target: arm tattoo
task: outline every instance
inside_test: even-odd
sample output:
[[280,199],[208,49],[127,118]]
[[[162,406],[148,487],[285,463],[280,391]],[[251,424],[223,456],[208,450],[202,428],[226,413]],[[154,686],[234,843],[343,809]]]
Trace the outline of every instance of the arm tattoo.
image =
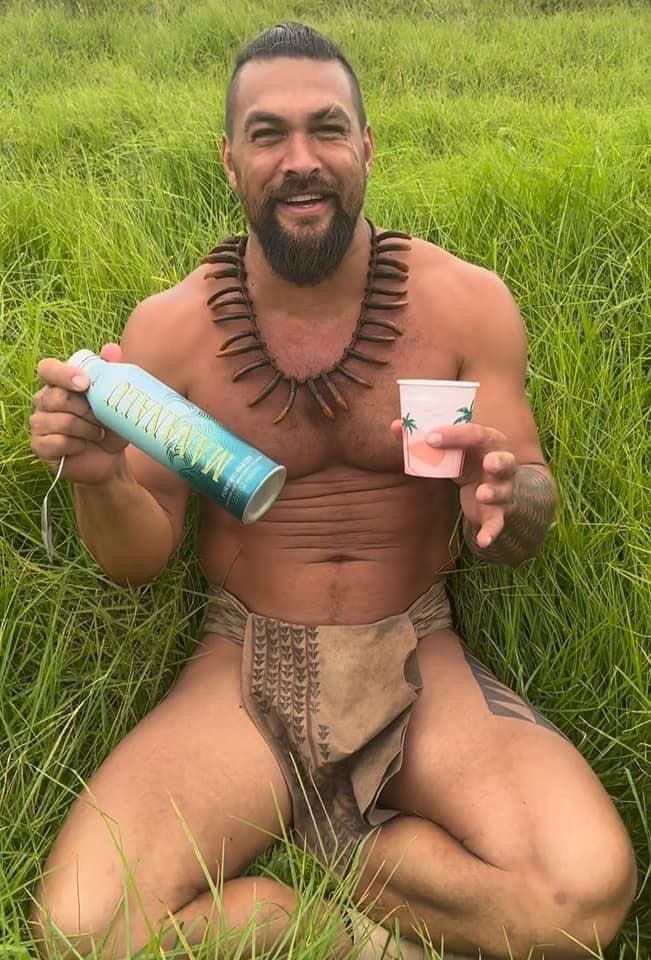
[[503,531],[487,548],[478,547],[475,537],[480,528],[464,519],[464,535],[469,548],[474,554],[491,562],[515,566],[535,555],[553,521],[558,500],[557,488],[553,478],[547,468],[536,465],[524,465],[519,467],[514,480],[514,501],[505,516]]

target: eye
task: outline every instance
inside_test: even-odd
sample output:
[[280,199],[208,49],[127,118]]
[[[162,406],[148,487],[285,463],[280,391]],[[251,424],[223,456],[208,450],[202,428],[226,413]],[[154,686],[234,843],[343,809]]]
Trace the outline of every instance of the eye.
[[346,132],[342,126],[332,125],[324,125],[320,127],[319,126],[318,131],[320,135],[329,136],[343,136]]
[[271,128],[265,128],[254,131],[251,138],[254,141],[262,140],[267,141],[276,140],[282,137],[282,134],[279,130]]

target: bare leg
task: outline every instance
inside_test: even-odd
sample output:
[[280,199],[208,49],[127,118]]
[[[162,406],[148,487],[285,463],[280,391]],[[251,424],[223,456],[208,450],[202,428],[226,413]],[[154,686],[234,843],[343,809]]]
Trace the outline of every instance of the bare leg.
[[[163,951],[178,946],[195,947],[206,940],[223,944],[227,955],[235,953],[244,960],[270,950],[278,944],[280,957],[284,953],[281,944],[296,923],[302,921],[299,897],[292,889],[278,881],[263,876],[232,879],[214,894],[209,890],[201,894],[159,924],[152,924],[152,932]],[[333,957],[348,957],[352,944],[337,909],[321,904],[320,923],[329,925]],[[124,956],[125,932],[121,927],[105,935],[92,945],[101,945],[103,960],[116,960]],[[64,957],[69,945],[51,931],[41,949],[43,954]],[[79,944],[73,936],[70,947],[83,946],[84,952],[92,947],[87,937]],[[140,938],[131,949],[142,948],[147,943],[147,936]],[[306,922],[314,924],[314,905],[307,913]],[[77,955],[70,950],[69,956]]]
[[[249,944],[240,955],[243,959],[251,956],[251,952],[263,952],[271,948],[281,936],[290,929],[292,916],[297,906],[297,896],[294,891],[280,883],[266,878],[251,877],[234,879],[225,884],[217,905],[212,891],[206,891],[174,914],[175,925],[181,925],[184,937],[190,945],[200,944],[209,930],[212,937],[223,937],[233,945],[242,942],[248,926],[250,930]],[[177,936],[173,930],[161,939],[161,946],[165,949],[175,944]]]
[[[436,950],[443,946],[463,956],[477,956],[479,945],[483,950],[482,956],[507,956],[507,945],[499,930],[491,940],[487,940],[484,918],[503,915],[505,903],[520,904],[526,909],[527,899],[519,888],[519,878],[474,857],[440,827],[417,817],[404,816],[384,826],[375,839],[369,842],[368,865],[356,893],[362,904],[372,903],[368,914],[389,927],[397,918],[401,935],[419,942],[424,935]],[[522,913],[522,929],[528,929],[531,922],[535,922],[535,910],[532,917]],[[511,926],[511,937],[515,940],[516,931]]]
[[[35,897],[37,903],[32,918],[36,937],[48,934],[50,920],[83,954],[89,942],[111,937],[115,956],[141,948],[171,915],[195,920],[207,904],[208,876],[225,894],[223,922],[237,924],[249,915],[255,901],[253,880],[235,881],[252,860],[272,843],[280,823],[291,826],[291,806],[286,786],[273,755],[246,714],[240,699],[240,649],[233,643],[213,636],[198,652],[167,696],[109,755],[72,808],[53,847]],[[295,896],[282,885],[260,879],[256,889],[268,903],[263,909],[272,918],[274,902],[291,914]],[[273,920],[268,936],[277,936],[280,920]]]
[[320,904],[301,907],[298,895],[287,886],[267,878],[249,877],[232,880],[224,887],[220,910],[216,909],[212,892],[206,892],[176,913],[175,920],[188,930],[187,940],[190,945],[200,944],[209,927],[211,936],[219,941],[223,937],[231,949],[242,944],[244,938],[247,945],[236,953],[244,960],[270,950],[289,933],[297,918],[314,927],[329,927],[332,933],[332,957],[347,957],[353,945],[336,907]]
[[246,945],[240,956],[247,958],[254,952],[270,948],[290,927],[297,898],[291,889],[270,879],[252,877],[235,879],[225,883],[217,903],[211,891],[204,892],[166,919],[150,918],[149,925],[138,932],[139,923],[135,923],[135,937],[126,935],[123,921],[95,936],[82,934],[66,934],[63,940],[41,919],[34,934],[44,939],[40,946],[43,956],[65,956],[65,950],[69,949],[68,956],[74,957],[73,948],[87,952],[93,947],[101,945],[104,960],[123,957],[129,939],[131,951],[142,948],[152,936],[157,936],[163,950],[179,944],[198,945],[208,935],[220,935],[234,945],[246,940]]
[[[366,903],[379,898],[371,913],[379,922],[391,912],[407,935],[415,939],[425,931],[437,950],[442,942],[455,953],[514,958],[587,958],[588,950],[610,942],[623,922],[635,891],[636,876],[630,841],[610,799],[582,757],[564,738],[549,729],[525,703],[506,700],[516,695],[490,684],[483,689],[455,634],[443,630],[420,642],[418,653],[424,685],[407,732],[403,767],[384,790],[382,805],[405,813],[382,827],[367,847],[368,862],[356,894]],[[570,937],[586,945],[581,949]]]

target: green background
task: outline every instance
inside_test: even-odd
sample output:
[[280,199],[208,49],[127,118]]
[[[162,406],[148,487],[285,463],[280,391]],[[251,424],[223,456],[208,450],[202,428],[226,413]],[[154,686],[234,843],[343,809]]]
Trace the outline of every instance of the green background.
[[[623,932],[607,956],[646,960],[651,954],[649,902],[649,514],[650,313],[649,308],[649,107],[647,99],[651,18],[644,4],[475,0],[278,3],[82,0],[68,3],[6,2],[0,5],[0,854],[0,955],[23,956],[28,940],[22,923],[37,872],[75,794],[108,752],[166,691],[195,641],[206,589],[194,558],[194,527],[190,525],[180,554],[157,582],[135,591],[119,589],[101,575],[77,539],[67,488],[54,491],[57,555],[50,565],[40,544],[39,509],[51,477],[29,450],[28,420],[37,361],[116,338],[135,303],[181,279],[222,236],[244,226],[236,201],[227,189],[219,158],[224,86],[236,50],[255,33],[286,17],[305,19],[340,42],[360,77],[378,146],[366,210],[377,223],[413,232],[501,275],[518,299],[530,336],[529,390],[545,450],[561,489],[561,514],[539,558],[518,570],[492,569],[466,556],[450,581],[461,632],[479,656],[563,729],[601,777],[633,835],[640,864],[640,893]],[[288,877],[288,852],[268,858],[280,876]]]

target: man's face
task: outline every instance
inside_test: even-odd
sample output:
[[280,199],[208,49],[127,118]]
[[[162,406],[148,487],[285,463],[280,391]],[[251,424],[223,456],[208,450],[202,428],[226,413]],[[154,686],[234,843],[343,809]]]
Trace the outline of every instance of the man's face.
[[250,225],[275,273],[301,286],[317,284],[336,270],[350,245],[363,203],[373,149],[371,129],[361,131],[347,73],[337,61],[282,58],[248,62],[240,72],[234,105],[232,140],[224,139],[223,156],[231,187],[238,193]]

